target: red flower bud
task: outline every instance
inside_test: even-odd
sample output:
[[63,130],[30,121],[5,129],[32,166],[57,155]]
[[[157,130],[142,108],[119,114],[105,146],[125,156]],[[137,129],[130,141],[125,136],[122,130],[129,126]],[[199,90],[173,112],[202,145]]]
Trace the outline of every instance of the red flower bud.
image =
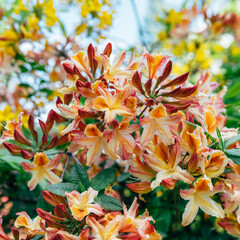
[[73,74],[73,64],[69,61],[65,61],[65,63],[64,61],[62,65],[64,69],[68,74]]
[[4,146],[11,154],[16,155],[21,155],[21,152],[22,148],[20,148],[20,147],[10,143],[4,142],[3,143]]
[[24,159],[30,160],[35,154],[36,153],[32,153],[26,150],[21,150],[21,154]]
[[179,93],[181,89],[181,87],[179,87],[170,92],[166,92],[161,94],[161,96],[172,97],[178,96]]
[[32,146],[31,140],[30,142],[22,133],[21,133],[17,130],[15,128],[14,133],[14,137],[16,141],[23,144],[28,146]]
[[58,222],[64,222],[67,220],[64,218],[58,217],[54,215],[51,213],[44,211],[43,209],[37,208],[36,210],[39,216],[43,219],[50,219],[55,222],[55,221]]
[[47,145],[47,140],[48,142],[47,136],[44,132],[42,138],[42,140],[40,146],[42,148]]
[[49,143],[45,148],[45,150],[51,149],[57,146],[58,142],[58,137],[56,136],[54,137],[53,137]]
[[152,83],[152,79],[149,79],[144,85],[146,91],[149,93],[151,92]]
[[170,74],[172,70],[172,61],[169,61],[166,65],[165,67],[162,75],[158,77],[155,87],[155,90],[159,85],[159,84],[163,82]]
[[42,195],[45,201],[51,205],[54,206],[56,206],[61,203],[62,204],[66,205],[67,207],[67,204],[64,197],[54,194],[48,191],[42,191]]
[[108,56],[109,58],[112,52],[112,44],[110,43],[108,43],[105,48],[103,52],[103,54]]
[[59,97],[57,97],[56,103],[56,107],[58,104],[63,104],[63,102],[61,98]]
[[132,82],[135,87],[143,94],[145,93],[145,92],[142,87],[141,79],[141,75],[139,75],[138,71],[136,71],[132,78]]
[[177,95],[177,97],[187,97],[193,94],[196,90],[198,86],[196,83],[196,85],[192,86],[194,87],[182,88]]
[[62,218],[72,219],[73,218],[69,213],[68,209],[67,208],[64,204],[61,203],[57,205],[54,209],[54,214],[59,217]]
[[12,230],[11,228],[13,236],[15,240],[19,240],[19,235],[20,237],[19,232],[19,231],[16,227],[12,227]]
[[34,141],[37,143],[38,143],[38,134],[35,130],[34,124],[34,120],[32,115],[30,115],[28,121],[28,126],[32,136],[33,136]]
[[73,70],[73,71],[76,76],[77,74],[80,80],[85,82],[86,80],[87,82],[87,78],[84,77],[76,66],[77,65],[74,65]]
[[43,121],[39,119],[39,124],[41,128],[43,133],[47,135],[48,135],[48,130],[47,126]]
[[73,97],[73,94],[65,94],[64,97],[64,104],[68,105],[71,101]]
[[161,87],[162,89],[167,87],[174,86],[182,84],[187,80],[189,73],[189,72],[186,73],[174,79],[170,82],[166,84]]

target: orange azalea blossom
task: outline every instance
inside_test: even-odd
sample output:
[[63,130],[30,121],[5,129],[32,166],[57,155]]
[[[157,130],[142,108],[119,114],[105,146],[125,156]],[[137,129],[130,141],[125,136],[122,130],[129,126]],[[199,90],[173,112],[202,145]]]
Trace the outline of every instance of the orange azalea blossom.
[[23,113],[21,113],[18,115],[18,119],[14,119],[13,121],[9,121],[5,127],[4,126],[5,130],[3,130],[2,135],[0,139],[0,144],[1,144],[6,141],[9,140],[13,140],[14,138],[14,130],[16,130],[21,133],[22,132],[21,128],[22,124],[22,117]]
[[197,214],[199,208],[206,213],[212,216],[218,217],[219,218],[223,218],[224,216],[224,212],[222,208],[217,202],[213,201],[210,197],[217,193],[222,191],[222,186],[220,185],[217,186],[211,190],[209,184],[210,186],[210,182],[208,179],[200,178],[194,183],[194,188],[188,189],[190,190],[182,190],[181,189],[180,194],[182,198],[189,201],[186,206],[185,210],[183,214],[182,223],[183,227],[188,225],[193,221]]
[[73,152],[79,150],[79,146],[84,146],[88,147],[87,156],[87,161],[86,165],[89,166],[95,161],[99,158],[103,151],[107,154],[114,159],[116,159],[119,157],[110,148],[107,140],[111,138],[112,136],[112,131],[105,131],[104,133],[100,132],[96,125],[94,124],[88,124],[85,129],[84,134],[83,132],[79,132],[79,134],[70,134],[69,138],[72,143],[71,144],[68,151]]
[[156,177],[156,178],[151,184],[151,188],[154,189],[160,185],[162,181],[169,178],[173,178],[175,180],[181,180],[189,184],[193,182],[194,178],[191,174],[186,171],[188,170],[184,170],[179,166],[178,165],[181,160],[181,150],[179,144],[177,143],[169,147],[162,142],[160,142],[158,146],[156,146],[155,150],[154,155],[149,154],[145,156],[145,161],[147,165],[155,171],[157,172]]
[[130,97],[130,92],[128,87],[127,87],[121,91],[115,94],[110,92],[106,89],[99,85],[98,90],[100,94],[101,95],[92,101],[92,107],[97,110],[105,112],[105,116],[104,119],[106,123],[110,123],[111,121],[115,119],[117,114],[121,116],[134,116],[134,111],[131,109],[124,103],[127,98]]
[[177,126],[177,125],[180,121],[182,117],[183,116],[179,114],[175,114],[171,115],[167,114],[166,109],[162,104],[159,104],[155,109],[150,112],[149,116],[144,118],[140,119],[140,123],[144,128],[143,132],[141,135],[140,142],[143,146],[153,139],[154,135],[156,134],[167,144],[172,144],[174,143],[173,134],[175,130],[176,132]]
[[86,220],[88,226],[90,226],[92,230],[92,236],[99,240],[114,240],[121,239],[117,237],[124,220],[124,218],[122,215],[118,215],[112,220],[108,221],[103,225],[100,223],[93,217],[88,216]]
[[147,66],[148,72],[148,79],[151,79],[156,78],[156,73],[159,71],[163,71],[163,68],[170,57],[168,56],[165,57],[165,56],[161,54],[157,54],[151,55],[145,48],[144,51],[144,55],[143,53],[144,61],[146,61],[145,65]]
[[124,160],[125,159],[128,159],[128,155],[133,153],[133,151],[135,147],[135,141],[131,134],[132,133],[136,131],[136,130],[140,128],[140,126],[135,124],[130,125],[130,122],[123,119],[120,124],[116,123],[118,126],[118,127],[114,129],[113,137],[109,142],[110,149],[113,149],[114,152],[118,152],[119,156],[123,155]]
[[[123,52],[118,55],[117,55],[113,61],[113,62],[111,65],[109,58],[105,55],[101,55],[102,57],[102,62],[104,71],[105,69],[104,75],[105,79],[111,81],[113,81],[119,77],[130,78],[131,78],[133,74],[132,70],[131,72],[133,65],[134,67],[133,56],[130,60],[126,69],[123,69],[121,68],[124,60],[125,60],[126,56],[126,52]],[[134,52],[133,55],[134,57]]]
[[203,175],[209,179],[217,177],[223,173],[228,162],[226,155],[223,152],[219,150],[213,150],[208,156],[205,155],[201,161],[200,162],[202,174]]
[[141,216],[137,216],[137,212],[139,205],[137,202],[136,196],[131,206],[127,211],[127,209],[125,204],[123,204],[124,218],[124,224],[121,231],[124,232],[132,232],[132,234],[129,234],[125,235],[129,238],[126,239],[131,239],[130,237],[134,237],[134,234],[138,235],[143,239],[162,239],[160,235],[158,234],[150,223],[150,221],[154,221],[152,217],[150,217],[146,209],[145,213]]
[[188,156],[186,156],[185,161],[186,163],[191,157],[191,156],[195,154],[195,153],[199,154],[203,151],[205,151],[207,144],[208,144],[207,139],[202,128],[199,126],[196,127],[198,128],[195,128],[189,124],[188,123],[184,123],[183,125],[183,129],[180,135],[180,137],[179,139],[182,150],[185,154],[188,153]]
[[84,229],[86,230],[82,230],[79,236],[78,236],[71,234],[67,233],[69,232],[63,231],[61,230],[57,232],[58,233],[54,236],[56,239],[63,240],[85,240],[90,239],[89,233],[89,229]]
[[239,238],[240,236],[240,225],[237,221],[235,217],[231,216],[232,217],[227,217],[222,220],[218,222],[219,225],[229,233],[227,234],[229,234],[235,237]]
[[71,210],[73,216],[76,220],[81,221],[83,218],[91,213],[93,213],[99,216],[105,215],[100,205],[98,204],[93,204],[94,199],[98,194],[99,193],[91,188],[88,189],[88,190],[80,194],[80,193],[76,191],[72,191],[71,193],[65,193],[65,194],[67,198],[68,204]]
[[29,234],[35,235],[38,234],[43,234],[44,236],[44,231],[42,230],[40,226],[41,218],[38,216],[32,220],[26,212],[21,212],[17,213],[18,216],[15,221],[14,226],[17,228],[24,227],[25,231]]
[[32,164],[27,162],[23,162],[22,165],[24,171],[33,173],[32,174],[32,178],[28,183],[30,190],[33,190],[41,179],[47,179],[51,184],[58,183],[62,181],[62,179],[55,174],[52,170],[54,170],[58,165],[61,160],[60,156],[55,157],[50,161],[45,153],[39,152],[34,155],[34,159]]

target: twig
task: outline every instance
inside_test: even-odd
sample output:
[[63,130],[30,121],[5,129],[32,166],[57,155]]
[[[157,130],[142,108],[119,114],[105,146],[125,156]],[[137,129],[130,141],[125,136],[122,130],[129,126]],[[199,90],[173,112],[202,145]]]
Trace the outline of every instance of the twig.
[[75,162],[81,166],[82,166],[78,159],[77,160],[76,155],[75,157],[73,153],[68,153],[75,161]]
[[61,179],[63,179],[68,166],[70,158],[70,157],[68,154],[67,160],[65,164],[63,172],[62,171]]
[[56,152],[47,154],[49,156],[59,154],[64,153],[68,154],[67,153],[66,151],[58,151],[60,152]]
[[145,107],[142,111],[137,117],[139,119],[144,112],[145,112],[148,107],[149,106],[145,106]]
[[138,28],[138,29],[140,40],[142,44],[142,45],[146,47],[146,42],[145,42],[143,29],[141,24],[139,15],[137,10],[137,6],[136,5],[135,0],[130,0],[132,7],[135,17]]

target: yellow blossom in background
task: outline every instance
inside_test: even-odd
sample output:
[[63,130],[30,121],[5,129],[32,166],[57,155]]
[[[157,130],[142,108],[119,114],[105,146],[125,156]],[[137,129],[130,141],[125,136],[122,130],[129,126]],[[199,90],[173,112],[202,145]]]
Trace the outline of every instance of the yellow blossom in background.
[[173,9],[171,9],[166,19],[165,18],[165,22],[170,24],[175,25],[181,22],[182,20],[182,13],[178,12],[177,12]]

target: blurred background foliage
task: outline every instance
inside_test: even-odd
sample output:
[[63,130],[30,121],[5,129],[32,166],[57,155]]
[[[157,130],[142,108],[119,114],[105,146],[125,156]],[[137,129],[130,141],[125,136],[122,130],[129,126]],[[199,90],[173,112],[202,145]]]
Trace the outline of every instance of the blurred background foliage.
[[[174,74],[180,74],[190,71],[190,81],[196,82],[203,72],[209,71],[213,79],[219,83],[219,90],[227,86],[227,90],[224,100],[227,107],[227,126],[236,128],[240,127],[240,15],[240,1],[234,0],[205,1],[181,0],[152,0],[147,2],[130,0],[125,2],[114,0],[11,0],[7,1],[1,0],[0,5],[0,119],[2,131],[8,122],[16,118],[19,113],[23,111],[23,123],[26,123],[29,114],[33,114],[44,118],[56,99],[62,93],[55,90],[65,82],[66,76],[60,63],[92,42],[104,46],[107,41],[111,41],[117,49],[128,48],[131,52],[134,46],[138,49],[146,47],[148,51],[155,51],[170,55],[174,62]],[[156,228],[168,239],[233,239],[215,224],[215,219],[200,213],[195,222],[185,228],[181,227],[179,216],[182,215],[185,204],[176,191],[166,191],[159,186],[155,191],[143,196],[146,201],[141,210],[147,208],[156,221]],[[30,192],[26,184],[31,176],[25,174],[20,166],[22,158],[12,157],[0,148],[0,209],[8,214],[3,221],[7,230],[14,221],[16,212],[27,210],[30,216],[34,216],[38,196],[42,187]],[[131,205],[134,195],[121,181],[132,182],[130,176],[126,174],[121,176],[120,185],[114,186],[121,194],[125,203]],[[119,20],[124,22],[129,15],[131,11],[131,18],[127,20],[135,23],[135,27],[139,34],[134,42],[128,42],[129,29],[127,25],[120,27],[116,24]],[[126,10],[123,17],[118,10],[120,5],[128,4],[131,8]],[[147,14],[141,15],[142,9],[148,5]],[[114,37],[110,33],[119,31],[119,35]]]

